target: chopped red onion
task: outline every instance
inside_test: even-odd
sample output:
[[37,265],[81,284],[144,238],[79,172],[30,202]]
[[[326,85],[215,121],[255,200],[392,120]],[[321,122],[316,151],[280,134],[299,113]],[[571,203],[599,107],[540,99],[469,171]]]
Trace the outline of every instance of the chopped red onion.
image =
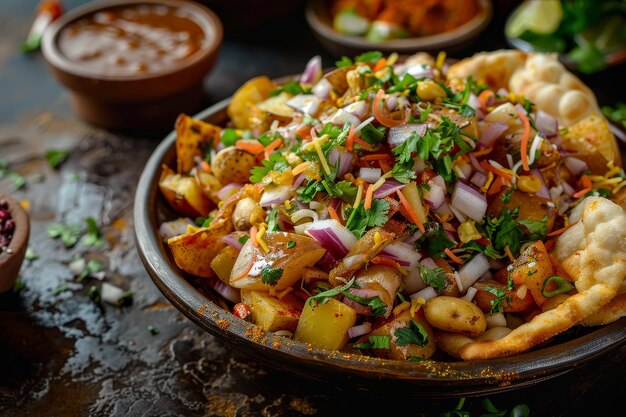
[[359,169],[359,176],[366,182],[372,184],[379,180],[382,176],[382,172],[380,168],[366,168],[364,167]]
[[360,119],[362,119],[366,116],[368,108],[367,102],[363,100],[362,100],[355,102],[343,107],[343,111],[344,110],[355,116]]
[[351,172],[352,168],[353,154],[350,152],[340,152],[337,148],[333,148],[330,154],[328,159],[330,163],[334,166],[338,166],[337,177],[342,178],[346,173]]
[[387,197],[402,189],[406,184],[403,184],[393,179],[387,179],[378,189],[374,191],[373,196],[380,199]]
[[388,138],[388,142],[391,147],[395,147],[400,145],[406,141],[411,134],[415,133],[421,137],[426,133],[428,126],[426,123],[413,123],[409,124],[404,124],[392,127],[389,131]]
[[564,192],[570,197],[576,192],[574,188],[568,183],[566,182],[562,182],[561,185],[563,189]]
[[405,73],[409,74],[417,79],[426,78],[433,79],[433,72],[431,67],[427,65],[423,64],[415,64],[407,67]]
[[473,93],[470,93],[470,96],[468,97],[467,104],[475,110],[475,111],[480,109],[481,105],[480,106],[480,101],[477,96]]
[[564,162],[569,171],[575,176],[577,177],[584,171],[589,169],[587,163],[579,159],[572,157],[567,157]]
[[420,253],[416,251],[413,245],[400,241],[396,241],[387,245],[382,252],[383,255],[395,260],[400,265],[410,269],[416,267],[421,257]]
[[408,243],[409,244],[414,244],[423,234],[421,231],[417,230],[414,234],[405,239],[404,242]]
[[429,185],[436,185],[443,189],[444,193],[447,193],[447,186],[445,182],[445,180],[441,175],[437,175],[429,180]]
[[237,191],[243,187],[243,184],[237,183],[230,183],[222,188],[218,191],[217,195],[220,200],[225,200],[229,198],[231,196]]
[[325,78],[321,78],[312,88],[312,93],[316,96],[322,99],[327,99],[329,96],[333,88],[332,84]]
[[402,277],[402,282],[404,286],[404,292],[411,294],[421,290],[425,288],[426,286],[421,277],[418,268],[415,268],[408,271],[407,275]]
[[464,222],[467,220],[467,216],[459,210],[454,207],[455,206],[449,205],[448,206],[449,210],[452,212],[459,222],[463,223]]
[[[166,241],[173,237],[186,233],[189,225],[196,226],[193,220],[189,218],[179,218],[179,219],[172,221],[162,223],[159,228],[159,236],[165,241]],[[81,273],[82,269],[81,270],[77,275]]]
[[496,92],[496,95],[501,97],[505,97],[509,95],[509,91],[507,89],[503,88],[499,88]]
[[208,283],[216,292],[229,301],[233,303],[238,303],[241,301],[240,294],[239,290],[232,287],[226,284],[217,278],[211,276]]
[[371,308],[367,306],[361,304],[345,296],[344,296],[342,300],[342,302],[353,309],[357,314],[362,315],[371,315]]
[[233,232],[221,238],[223,242],[237,250],[241,250],[243,246],[243,244],[239,242],[239,240],[243,234],[239,232]]
[[321,57],[318,54],[310,59],[306,65],[304,70],[300,78],[300,83],[307,84],[313,84],[317,82],[321,78],[323,74]]
[[469,153],[468,156],[473,167],[476,171],[485,175],[487,175],[487,170],[483,167],[482,167],[477,159],[473,153]]
[[539,132],[540,132],[549,138],[558,135],[558,123],[557,119],[553,116],[541,110],[537,110],[535,118],[535,124]]
[[350,339],[362,336],[367,334],[371,332],[372,328],[372,327],[371,323],[367,322],[365,322],[359,325],[355,326],[354,326],[348,329],[348,335]]
[[339,109],[326,121],[335,125],[342,126],[348,123],[353,126],[358,126],[362,121],[357,117],[343,109]]
[[308,114],[313,116],[318,110],[320,105],[323,100],[316,96],[311,94],[298,94],[285,102],[286,105],[294,109],[299,112]]
[[409,296],[411,300],[415,300],[421,298],[427,301],[437,296],[437,293],[434,288],[429,286]]
[[389,95],[385,103],[388,111],[393,111],[397,108],[399,103],[397,97],[393,95]]
[[488,178],[487,176],[480,172],[475,172],[471,178],[470,182],[480,188],[484,186],[485,185]]
[[460,180],[457,183],[452,195],[451,204],[453,208],[458,210],[474,220],[480,222],[485,214],[488,206],[486,197],[481,193],[468,184]]
[[438,266],[434,261],[432,258],[428,257],[421,260],[420,263],[422,266],[430,269],[434,269],[438,267]]
[[424,200],[435,210],[440,208],[445,201],[445,191],[439,185],[432,183],[429,190],[424,191]]
[[303,172],[302,172],[294,178],[294,182],[292,188],[297,188],[303,183],[306,178],[306,174]]
[[535,168],[536,169],[531,169],[530,173],[535,176],[538,177],[541,182],[541,187],[539,191],[535,194],[539,197],[547,199],[550,199],[550,194],[542,174],[540,170]]
[[433,211],[442,219],[446,219],[450,217],[454,216],[454,214],[451,209],[447,201],[443,201],[445,202],[437,209]]
[[481,127],[479,143],[488,147],[492,145],[494,141],[498,139],[508,128],[508,124],[497,122],[491,123],[487,122],[483,122]]
[[350,249],[356,244],[357,240],[355,236],[349,230],[333,219],[314,221],[307,229],[306,232],[316,240],[336,258],[341,258],[345,257]]
[[458,272],[459,282],[458,282],[460,291],[462,292],[471,287],[490,267],[488,258],[484,254],[480,253],[468,262],[464,264]]

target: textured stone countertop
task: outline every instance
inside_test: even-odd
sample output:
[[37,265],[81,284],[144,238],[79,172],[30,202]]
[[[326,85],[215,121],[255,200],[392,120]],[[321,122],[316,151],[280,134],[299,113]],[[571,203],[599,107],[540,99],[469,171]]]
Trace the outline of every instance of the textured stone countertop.
[[[108,132],[84,124],[72,114],[67,93],[53,80],[39,54],[21,55],[17,48],[31,21],[35,0],[1,0],[0,5],[0,157],[28,181],[23,188],[16,190],[10,178],[0,179],[0,190],[28,203],[32,226],[30,246],[39,256],[24,263],[21,277],[24,289],[0,295],[0,416],[227,416],[382,415],[433,416],[454,408],[457,400],[415,401],[386,392],[383,385],[378,393],[361,394],[346,387],[334,387],[332,381],[322,384],[279,373],[237,352],[195,326],[170,305],[151,282],[135,250],[132,219],[134,190],[145,161],[164,134],[160,131],[136,135]],[[310,34],[300,9],[288,16],[254,30],[255,36],[228,32],[216,70],[205,81],[207,105],[232,93],[241,82],[257,74],[276,76],[299,72],[311,54],[321,53],[327,66],[333,63]],[[490,396],[495,405],[506,409],[523,402],[530,405],[533,416],[566,416],[613,415],[608,411],[620,409],[625,394],[626,348],[622,348],[557,378],[523,390]],[[134,292],[132,305],[120,308],[95,304],[86,294],[89,286],[102,284],[96,277],[78,282],[68,266],[76,256],[101,261],[105,270],[103,280]],[[90,216],[96,219],[103,233],[104,246],[98,250],[79,244],[69,249],[47,236],[46,227],[53,223],[77,223]],[[603,104],[626,99],[619,71],[614,70],[587,80],[598,92]],[[47,149],[72,149],[69,159],[57,170],[51,169],[43,156]],[[467,53],[500,45],[497,22]],[[480,414],[480,399],[469,399],[467,403],[475,416]],[[148,326],[155,326],[160,332],[152,335]],[[80,1],[63,1],[70,8]]]

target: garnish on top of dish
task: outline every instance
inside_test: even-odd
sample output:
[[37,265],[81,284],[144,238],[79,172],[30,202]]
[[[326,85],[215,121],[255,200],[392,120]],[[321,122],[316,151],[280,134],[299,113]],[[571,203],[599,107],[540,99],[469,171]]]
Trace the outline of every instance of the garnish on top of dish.
[[516,9],[508,20],[505,29],[507,37],[512,40],[519,39],[529,44],[534,51],[557,52],[562,54],[570,61],[576,64],[577,69],[584,73],[593,73],[604,69],[612,59],[609,55],[626,49],[626,32],[623,27],[626,22],[626,2],[622,0],[526,0]]
[[402,360],[427,360],[438,350],[465,360],[496,358],[521,353],[577,324],[592,325],[607,323],[625,314],[626,240],[626,181],[617,145],[591,91],[550,55],[510,50],[479,54],[448,67],[444,55],[417,54],[400,63],[396,54],[367,53],[337,63],[338,68],[324,75],[319,57],[313,57],[300,77],[280,86],[262,75],[247,82],[234,95],[228,107],[228,127],[214,126],[181,114],[176,125],[177,170],[164,165],[159,186],[171,206],[186,217],[162,224],[160,231],[180,269],[203,278],[232,304],[232,313],[269,331],[320,347]]
[[480,6],[477,0],[430,0],[426,1],[404,0],[376,0],[363,2],[354,0],[332,0],[330,4],[330,9],[333,20],[333,26],[335,30],[346,35],[363,36],[371,41],[378,42],[391,39],[434,35],[455,29],[471,20],[480,10]]

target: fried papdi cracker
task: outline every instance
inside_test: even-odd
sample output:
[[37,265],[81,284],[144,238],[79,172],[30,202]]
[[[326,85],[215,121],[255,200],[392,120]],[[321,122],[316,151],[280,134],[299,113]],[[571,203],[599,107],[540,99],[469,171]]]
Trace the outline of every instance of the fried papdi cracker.
[[184,114],[180,114],[176,121],[176,138],[177,172],[180,174],[188,174],[195,165],[195,158],[204,156],[206,149],[215,143],[220,137],[222,128],[190,117]]

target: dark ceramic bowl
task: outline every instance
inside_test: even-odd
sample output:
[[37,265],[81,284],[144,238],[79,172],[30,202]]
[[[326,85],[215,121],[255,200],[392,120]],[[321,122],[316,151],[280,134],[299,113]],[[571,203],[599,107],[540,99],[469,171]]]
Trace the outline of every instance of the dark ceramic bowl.
[[[59,82],[70,90],[72,104],[77,114],[88,122],[108,128],[121,129],[161,128],[172,126],[179,112],[193,113],[198,111],[203,102],[204,92],[202,83],[205,76],[214,66],[222,40],[223,32],[221,23],[215,14],[205,7],[192,2],[180,0],[104,0],[90,3],[72,10],[53,23],[45,32],[42,41],[42,52],[52,72]],[[201,28],[208,42],[203,47],[185,59],[154,72],[127,74],[108,74],[97,69],[89,68],[65,56],[59,46],[60,35],[64,28],[81,18],[91,15],[96,12],[126,6],[144,5],[162,5],[181,10]]]
[[354,56],[366,51],[377,50],[387,53],[394,52],[408,54],[422,51],[431,52],[437,52],[441,50],[452,51],[458,50],[467,45],[480,34],[490,21],[492,16],[492,5],[490,0],[479,0],[480,10],[476,16],[466,23],[451,31],[428,36],[394,39],[382,42],[373,42],[362,36],[352,36],[343,34],[334,30],[332,18],[328,9],[326,0],[310,0],[307,4],[305,13],[307,21],[317,38],[328,51],[337,56]]
[[15,222],[15,229],[7,251],[0,251],[0,294],[10,289],[18,276],[25,254],[28,244],[30,227],[28,214],[16,201],[0,193],[0,201],[8,201],[8,209],[12,218]]
[[[623,344],[626,340],[626,318],[603,327],[591,329],[576,329],[554,340],[551,344],[514,357],[474,362],[414,362],[386,360],[339,352],[323,350],[267,332],[236,317],[219,306],[219,297],[215,294],[209,294],[210,299],[192,285],[193,277],[187,275],[176,266],[168,250],[158,235],[158,227],[162,221],[178,217],[169,208],[159,191],[158,182],[163,163],[172,166],[175,162],[175,133],[171,132],[156,149],[148,162],[140,179],[135,197],[134,218],[138,251],[147,270],[155,284],[174,306],[200,327],[235,347],[270,365],[293,374],[333,383],[345,389],[380,389],[381,385],[410,396],[431,398],[487,394],[524,387],[564,373]],[[194,117],[222,126],[227,121],[226,108],[229,100],[223,100]]]

